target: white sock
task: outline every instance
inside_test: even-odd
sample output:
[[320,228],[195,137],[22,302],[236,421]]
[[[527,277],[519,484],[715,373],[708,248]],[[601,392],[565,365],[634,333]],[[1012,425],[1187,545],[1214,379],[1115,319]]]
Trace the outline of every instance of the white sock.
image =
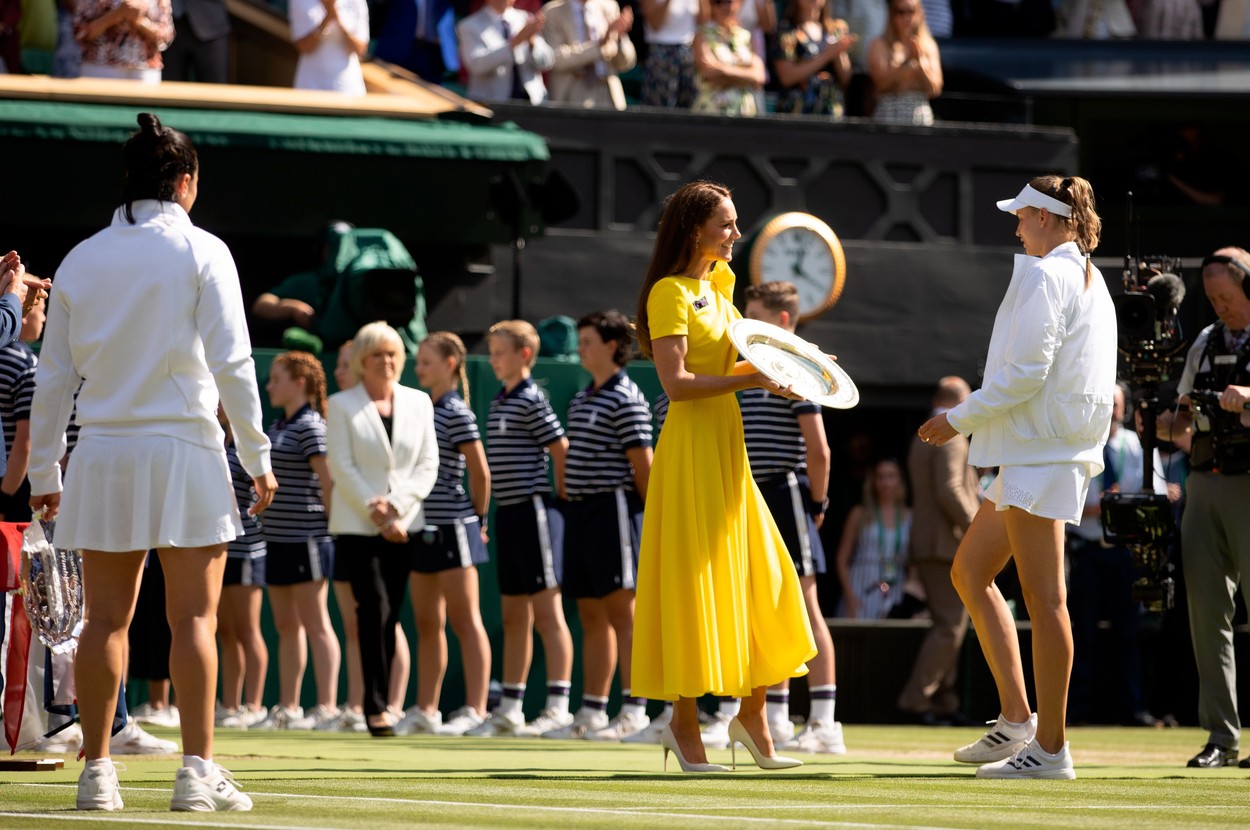
[[789,689],[775,690],[770,689],[766,696],[766,714],[769,724],[789,721]]
[[551,709],[560,714],[568,714],[571,683],[567,681],[549,681],[546,708]]
[[835,720],[836,690],[836,684],[830,685],[813,686],[809,688],[810,699],[810,709],[809,722],[820,721],[831,725]]
[[114,769],[114,766],[111,757],[103,757],[86,761],[85,768],[93,770],[106,771]]
[[500,714],[505,715],[521,712],[526,687],[524,683],[519,684],[504,684],[503,691],[497,710]]
[[1006,717],[1001,715],[1004,725],[1010,727],[1019,729],[1023,729],[1027,725],[1028,721],[1016,723],[1005,718]]
[[624,716],[628,715],[637,718],[641,718],[645,716],[646,704],[646,700],[642,698],[633,698],[630,689],[622,689],[621,693],[622,703],[619,715]]
[[214,769],[214,765],[211,759],[205,759],[199,756],[193,755],[183,755],[182,766],[193,769],[197,775],[203,778],[209,776]]
[[721,698],[718,708],[719,713],[729,718],[736,717],[740,710],[741,700],[738,698]]

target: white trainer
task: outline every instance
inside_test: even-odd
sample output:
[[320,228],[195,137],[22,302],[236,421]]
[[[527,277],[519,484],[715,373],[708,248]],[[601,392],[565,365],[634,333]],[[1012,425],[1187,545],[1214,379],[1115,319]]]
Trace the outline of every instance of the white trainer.
[[176,706],[168,705],[157,708],[150,702],[145,702],[134,708],[129,714],[131,718],[138,723],[163,727],[176,728],[180,727],[180,717]]
[[625,741],[630,737],[637,734],[649,726],[650,720],[645,714],[637,715],[631,712],[622,712],[609,722],[608,726],[600,730],[586,733],[585,738],[592,741],[607,742]]
[[367,732],[367,723],[363,712],[344,707],[333,726],[333,731],[348,733],[362,733]]
[[237,788],[232,775],[215,763],[209,775],[202,777],[191,767],[181,767],[176,774],[174,792],[170,807],[171,811],[250,811],[253,806],[251,799]]
[[523,714],[519,711],[506,713],[497,709],[491,716],[478,726],[467,731],[466,735],[481,737],[517,737],[530,735]]
[[671,710],[667,707],[644,727],[638,731],[620,738],[623,743],[660,744],[660,736],[664,729],[671,721]]
[[286,726],[287,730],[300,731],[310,731],[315,730],[324,731],[338,719],[340,713],[337,707],[319,704],[305,711],[305,716],[289,720]]
[[572,724],[575,716],[567,712],[561,712],[553,708],[549,707],[540,712],[538,716],[526,725],[525,736],[541,736],[548,732],[555,731]]
[[551,739],[583,739],[588,737],[588,733],[602,730],[607,728],[610,722],[608,717],[603,710],[590,709],[584,706],[573,716],[571,723],[540,733],[541,737]]
[[76,722],[67,726],[53,735],[41,738],[36,742],[35,749],[41,752],[59,754],[77,753],[82,746],[83,738],[80,725]]
[[456,736],[464,735],[482,724],[487,720],[470,706],[464,706],[452,712],[446,721],[438,727],[437,734]]
[[787,719],[770,720],[768,722],[770,735],[775,744],[779,746],[794,739],[796,732],[795,727],[793,722]]
[[245,704],[234,710],[225,710],[229,713],[218,722],[216,726],[229,729],[245,729],[252,728],[266,719],[269,714],[264,707]]
[[267,716],[248,728],[264,731],[273,731],[290,729],[290,723],[301,719],[305,716],[302,707],[285,707],[279,704],[271,707]]
[[102,768],[85,768],[79,776],[76,809],[86,811],[117,811],[123,809],[124,805],[120,793],[115,767],[111,763]]
[[790,740],[779,745],[781,749],[824,754],[845,754],[847,750],[844,741],[842,724],[838,722],[812,721],[797,735]]
[[180,750],[175,742],[158,738],[141,729],[134,721],[129,721],[123,729],[110,738],[109,750],[111,755],[150,755],[177,754]]
[[1013,756],[1035,738],[1037,726],[1037,716],[1034,712],[1024,724],[1012,725],[1001,714],[996,721],[986,722],[990,727],[981,738],[973,743],[955,750],[953,758],[958,762],[984,764],[1009,758]]
[[701,734],[702,742],[707,749],[727,749],[729,745],[728,726],[732,718],[718,710],[713,716],[709,724],[703,729]]
[[1044,779],[1071,780],[1076,778],[1073,762],[1069,749],[1069,744],[1065,742],[1059,752],[1053,755],[1044,751],[1033,740],[1011,757],[979,767],[976,773],[976,778],[1007,779]]
[[395,734],[400,735],[429,734],[437,734],[437,730],[442,724],[441,712],[435,710],[432,714],[424,711],[418,706],[414,706],[407,711],[395,727]]

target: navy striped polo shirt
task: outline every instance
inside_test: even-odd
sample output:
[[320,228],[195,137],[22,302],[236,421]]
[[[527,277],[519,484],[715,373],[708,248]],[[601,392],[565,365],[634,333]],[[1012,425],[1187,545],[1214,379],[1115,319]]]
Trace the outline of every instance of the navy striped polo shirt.
[[622,489],[635,490],[631,466],[625,450],[653,445],[650,407],[636,384],[621,370],[596,390],[592,384],[578,393],[570,404],[568,414],[569,449],[566,468],[566,486],[568,497],[575,498]]
[[548,478],[548,456],[545,447],[563,437],[564,431],[548,400],[531,378],[527,377],[510,391],[501,391],[492,401],[489,409],[487,452],[494,496],[500,505],[518,503],[536,494],[549,494],[551,490]]

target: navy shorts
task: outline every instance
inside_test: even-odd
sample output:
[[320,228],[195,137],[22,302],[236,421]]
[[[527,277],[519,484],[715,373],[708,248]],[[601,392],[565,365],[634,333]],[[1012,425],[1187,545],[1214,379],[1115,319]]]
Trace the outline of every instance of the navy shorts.
[[479,520],[475,515],[449,524],[431,525],[409,531],[410,538],[414,541],[413,570],[422,573],[434,573],[457,568],[467,568],[486,563],[489,558],[487,548],[481,537],[481,528]]
[[759,488],[793,560],[798,576],[810,576],[826,573],[826,560],[818,529],[807,510],[811,499],[810,488],[807,477],[789,473],[757,481]]
[[247,586],[262,587],[266,586],[266,554],[254,557],[227,557],[223,581],[223,586]]
[[271,586],[285,586],[328,579],[333,574],[334,562],[334,542],[330,539],[311,538],[300,542],[267,541],[266,583]]
[[601,599],[618,590],[635,590],[643,511],[641,500],[633,491],[619,490],[570,501],[565,508],[565,526],[564,589],[569,596],[584,599]]
[[528,501],[496,507],[494,536],[498,555],[498,571],[501,595],[529,595],[560,586],[563,569],[562,565],[564,522],[562,514],[551,497],[535,495]]

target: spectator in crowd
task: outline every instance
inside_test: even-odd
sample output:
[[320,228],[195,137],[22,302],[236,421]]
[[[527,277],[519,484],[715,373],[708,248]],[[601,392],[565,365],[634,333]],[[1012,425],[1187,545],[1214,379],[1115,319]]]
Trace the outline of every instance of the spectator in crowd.
[[[768,83],[768,48],[777,31],[777,8],[774,0],[742,0],[738,15],[738,24],[750,33],[752,50],[759,56],[765,67],[765,83]],[[756,92],[757,112],[763,113],[768,110],[763,88]]]
[[571,104],[591,108],[626,109],[626,101],[618,74],[634,68],[637,53],[629,36],[634,21],[632,7],[620,8],[615,0],[554,0],[542,7],[547,21],[543,33],[554,51],[554,65],[548,77],[551,102]]
[[489,0],[481,9],[460,21],[456,27],[461,56],[468,75],[467,94],[472,99],[486,101],[522,100],[541,105],[547,98],[547,90],[541,74],[554,67],[554,52],[543,36],[546,16],[541,12],[530,14],[515,8],[514,0]]
[[367,730],[375,737],[392,737],[399,717],[387,709],[388,686],[396,646],[394,633],[403,603],[414,553],[413,538],[424,526],[423,503],[436,482],[439,460],[432,402],[427,394],[398,383],[406,352],[400,334],[382,321],[363,326],[353,340],[351,366],[357,385],[329,397],[327,439],[329,468],[334,482],[331,499],[330,530],[335,536],[337,555],[351,562],[349,574],[357,610]]
[[227,83],[229,71],[229,46],[230,22],[225,0],[171,0],[175,37],[165,52],[162,79],[174,81],[195,81],[203,83]]
[[819,115],[839,120],[844,114],[844,93],[851,79],[852,68],[849,51],[858,39],[848,31],[845,21],[831,18],[827,0],[789,0],[771,52],[771,63],[775,77],[781,89],[776,105],[777,113]]
[[172,42],[174,30],[170,0],[78,0],[74,12],[74,33],[82,51],[81,76],[90,77],[137,80],[147,83],[159,83],[163,64],[162,53]]
[[1151,40],[1202,40],[1204,36],[1202,8],[1198,0],[1145,0],[1136,11],[1137,28],[1141,38]]
[[[1199,677],[1199,725],[1209,734],[1206,746],[1188,762],[1188,767],[1217,768],[1238,763],[1241,723],[1238,711],[1237,679],[1233,631],[1237,587],[1250,599],[1250,510],[1250,416],[1245,411],[1250,405],[1250,253],[1239,247],[1224,247],[1203,259],[1202,286],[1219,319],[1199,332],[1189,350],[1178,388],[1182,409],[1159,420],[1160,438],[1190,435],[1190,474],[1186,482],[1186,502],[1181,527],[1184,574],[1192,639]],[[1193,392],[1216,393],[1218,406],[1208,399],[1195,414]],[[1250,768],[1250,761],[1242,760],[1242,768]]]
[[57,34],[52,73],[54,77],[67,78],[79,77],[81,73],[82,51],[74,34],[74,22],[75,0],[57,0],[56,7]]
[[867,52],[870,42],[881,35],[885,30],[889,19],[889,4],[880,0],[828,0],[831,17],[846,20],[849,31],[857,33],[859,38],[850,48],[849,53],[855,73],[867,71]]
[[366,0],[291,0],[288,11],[292,40],[299,54],[294,82],[295,89],[335,91],[350,95],[364,95],[366,91],[360,60],[367,52],[369,40],[369,15]]
[[[172,810],[249,810],[252,802],[211,759],[217,656],[213,633],[228,542],[242,531],[214,410],[219,400],[232,419],[241,457],[258,495],[252,514],[266,509],[277,485],[269,468],[269,443],[260,426],[260,407],[236,269],[224,243],[192,225],[187,215],[198,195],[198,157],[190,140],[149,113],[138,115],[139,130],[124,144],[125,185],[111,226],[74,248],[61,264],[49,310],[31,415],[31,506],[58,520],[57,544],[82,551],[86,614],[74,670],[87,762],[79,780],[77,808],[112,811],[124,807],[108,746],[129,625],[147,552],[155,546],[167,574],[168,618],[173,637],[170,668],[179,695],[183,758],[175,777]],[[77,419],[83,430],[66,477],[63,499],[59,464],[66,449],[65,431],[80,383]]]
[[[434,403],[434,423],[440,458],[437,482],[424,504],[425,524],[416,542],[410,582],[411,595],[418,636],[418,689],[416,703],[396,728],[400,734],[423,733],[461,735],[485,722],[491,659],[490,645],[481,617],[477,566],[488,561],[486,524],[490,498],[490,474],[475,418],[460,390],[468,395],[465,346],[458,336],[447,331],[430,333],[422,342],[417,353],[417,380],[429,390]],[[448,660],[446,630],[448,620],[460,646],[465,684],[465,703],[443,723],[438,705]],[[463,485],[467,471],[469,490]]]
[[696,94],[696,72],[693,44],[697,28],[702,16],[700,0],[641,0],[647,56],[643,68],[642,103],[646,106],[689,109],[693,104]]
[[943,77],[938,49],[925,22],[924,11],[917,0],[889,0],[889,21],[883,34],[870,43],[868,56],[869,70],[877,97],[874,118],[880,122],[901,124],[928,125],[933,124],[933,114],[929,101],[942,93]]
[[864,483],[862,502],[851,509],[844,525],[836,558],[837,571],[843,593],[838,616],[863,619],[885,619],[895,604],[902,599],[911,525],[911,512],[906,505],[906,488],[899,463],[891,459],[882,459],[873,464]]
[[[1080,524],[1067,527],[1067,553],[1069,576],[1069,604],[1072,619],[1074,658],[1069,694],[1068,723],[1088,723],[1095,715],[1095,666],[1100,662],[1111,668],[1112,682],[1097,689],[1098,696],[1107,700],[1113,722],[1134,725],[1153,726],[1157,722],[1144,707],[1138,635],[1142,606],[1132,595],[1138,569],[1131,551],[1122,546],[1107,546],[1103,540],[1100,502],[1104,492],[1135,493],[1143,492],[1144,451],[1136,431],[1125,429],[1126,390],[1122,383],[1115,390],[1110,432],[1104,450],[1104,470],[1091,481]],[[1173,503],[1180,498],[1179,487],[1167,484],[1159,451],[1153,450],[1153,493],[1167,494]],[[1105,654],[1098,648],[1098,622],[1108,621],[1108,648]]]
[[[638,546],[652,456],[651,413],[644,396],[624,370],[632,354],[632,331],[628,318],[617,310],[591,313],[577,321],[578,351],[584,369],[591,374],[591,383],[574,397],[568,408],[568,457],[565,476],[567,492],[564,588],[575,599],[583,631],[582,657],[584,676],[582,705],[571,724],[548,733],[545,737],[617,740],[647,728],[646,701],[632,695],[631,655]],[[613,674],[618,667],[622,701],[619,715],[610,722],[606,711]]]
[[[334,570],[335,549],[329,533],[326,515],[333,480],[328,466],[325,413],[326,383],[321,361],[307,352],[286,352],[273,359],[266,388],[271,404],[282,413],[269,429],[273,470],[280,486],[261,528],[266,545],[266,577],[275,626],[279,635],[279,700],[257,729],[332,729],[339,714],[336,704],[341,651],[328,614],[328,581]],[[306,715],[300,706],[302,681],[311,648],[316,680],[316,705]]]
[[[573,649],[563,610],[561,592],[564,519],[552,496],[547,467],[552,467],[556,497],[565,497],[565,464],[569,445],[563,429],[548,400],[530,376],[540,341],[535,327],[523,320],[507,320],[494,324],[487,332],[490,366],[503,387],[489,406],[487,453],[496,508],[495,518],[504,641],[502,700],[490,719],[469,734],[505,736],[539,735],[568,725],[574,719],[569,710]],[[534,628],[542,639],[547,672],[547,703],[537,718],[526,725],[522,708],[532,657],[532,640]]]
[[693,112],[738,116],[755,116],[758,112],[758,97],[765,79],[764,61],[754,51],[749,32],[738,24],[737,16],[742,0],[710,0],[711,18],[698,28],[693,45],[696,69],[696,98],[692,108]]
[[39,298],[23,316],[20,339],[0,348],[0,423],[3,427],[5,465],[0,483],[0,521],[15,522],[31,521],[29,503],[30,486],[27,477],[30,453],[30,407],[35,387],[34,383],[38,358],[28,344],[36,341],[41,337],[45,320],[45,299]]
[[[968,464],[969,441],[959,435],[939,447],[915,438],[908,450],[907,465],[913,496],[913,515],[908,560],[925,593],[932,624],[921,645],[908,680],[898,698],[897,707],[908,716],[926,722],[959,721],[960,698],[955,686],[960,653],[968,622],[968,614],[951,581],[951,566],[959,543],[975,515],[981,499],[977,471]],[[931,417],[945,411],[965,400],[971,390],[965,379],[951,376],[940,379],[933,398]]]
[[430,83],[441,84],[449,73],[456,73],[461,69],[456,45],[454,4],[448,0],[393,0],[388,6],[384,23],[375,45],[375,57],[403,67]]

